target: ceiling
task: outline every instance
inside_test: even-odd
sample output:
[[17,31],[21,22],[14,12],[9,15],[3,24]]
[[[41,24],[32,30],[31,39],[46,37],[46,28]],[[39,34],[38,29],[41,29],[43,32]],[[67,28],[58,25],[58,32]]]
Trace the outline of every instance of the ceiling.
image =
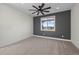
[[[51,11],[49,13],[45,13],[45,15],[49,14],[63,11],[68,10],[69,10],[73,7],[74,3],[45,3],[45,6],[42,8],[47,7],[51,6],[50,7],[52,8],[48,10]],[[29,9],[35,9],[31,6],[34,5],[38,7],[38,6],[42,4],[40,3],[10,3],[7,5],[9,5],[19,10],[20,11],[21,11],[33,17],[36,16],[37,16],[37,15],[38,14],[32,14],[33,11],[29,11]],[[39,16],[42,14],[40,14],[38,15]]]

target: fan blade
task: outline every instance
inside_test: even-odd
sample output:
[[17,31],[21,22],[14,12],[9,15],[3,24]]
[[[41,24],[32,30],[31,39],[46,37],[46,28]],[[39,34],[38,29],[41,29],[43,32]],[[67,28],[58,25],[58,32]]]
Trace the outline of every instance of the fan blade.
[[33,5],[34,8],[39,9],[37,7]]
[[44,8],[43,10],[50,9],[52,7],[46,7],[48,8]]
[[45,4],[43,2],[42,5],[41,4],[40,8],[43,8]]
[[37,12],[38,11],[31,13],[33,14]]
[[29,9],[29,11],[35,11],[37,10]]
[[39,14],[39,10],[37,14],[38,16]]
[[41,10],[42,15],[44,15],[44,14]]
[[50,12],[48,11],[42,11],[45,12]]

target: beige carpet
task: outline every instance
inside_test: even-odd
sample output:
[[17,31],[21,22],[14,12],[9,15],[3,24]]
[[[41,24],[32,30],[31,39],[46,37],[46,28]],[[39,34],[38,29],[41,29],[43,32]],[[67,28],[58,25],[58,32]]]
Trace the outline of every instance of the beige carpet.
[[0,54],[3,55],[75,55],[79,54],[79,50],[70,42],[57,40],[50,39],[46,39],[37,37],[31,37],[29,38],[16,43],[6,46],[7,47],[0,48]]

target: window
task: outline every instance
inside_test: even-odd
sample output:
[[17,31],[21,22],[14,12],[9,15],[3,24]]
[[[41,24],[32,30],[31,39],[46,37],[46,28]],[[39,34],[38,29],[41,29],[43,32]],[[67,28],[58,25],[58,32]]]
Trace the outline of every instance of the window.
[[55,16],[48,16],[50,17],[45,17],[41,18],[41,31],[55,31]]

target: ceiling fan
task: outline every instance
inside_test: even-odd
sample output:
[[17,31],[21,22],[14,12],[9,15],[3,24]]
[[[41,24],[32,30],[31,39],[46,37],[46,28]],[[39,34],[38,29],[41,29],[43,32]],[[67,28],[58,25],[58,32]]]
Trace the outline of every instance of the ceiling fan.
[[35,11],[31,14],[33,14],[37,13],[38,16],[40,12],[43,16],[44,14],[44,12],[50,12],[47,10],[52,8],[50,7],[42,8],[46,5],[43,3],[41,5],[37,7],[33,5],[32,7],[35,9],[29,9],[29,11]]

